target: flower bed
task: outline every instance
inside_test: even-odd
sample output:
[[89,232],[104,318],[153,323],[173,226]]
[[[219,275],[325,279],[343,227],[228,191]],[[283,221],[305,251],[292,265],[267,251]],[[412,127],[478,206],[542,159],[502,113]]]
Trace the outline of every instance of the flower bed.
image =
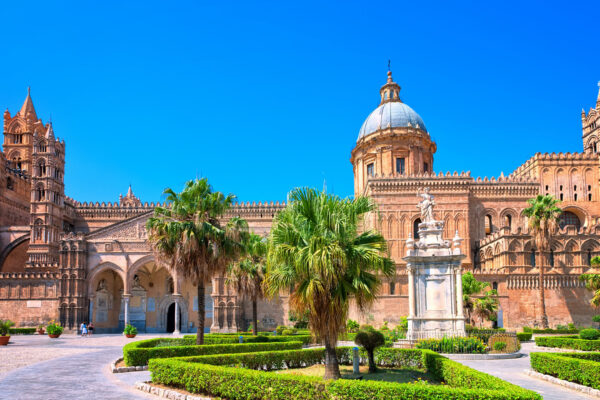
[[540,373],[553,376],[558,378],[597,389],[600,389],[600,353],[530,353],[530,361],[532,369]]
[[[302,342],[260,343],[229,344],[219,345],[188,345],[185,340],[177,339],[169,339],[159,338],[133,342],[124,346],[123,351],[123,355],[124,363],[128,366],[142,366],[147,365],[149,360],[153,358],[164,358],[227,353],[233,353],[298,349],[302,347]],[[170,342],[172,341],[173,346],[164,346]]]
[[[325,381],[321,378],[261,371],[310,366],[324,361],[324,349],[312,349],[236,354],[232,354],[162,359],[152,359],[149,365],[153,382],[211,396],[235,400],[241,399],[300,400],[308,399],[325,400],[380,400],[396,398],[425,399],[475,399],[479,400],[522,399],[542,399],[538,394],[462,365],[428,350],[402,349],[386,349],[375,353],[378,365],[402,368],[412,368],[431,373],[445,385],[437,385],[350,380]],[[340,364],[350,364],[352,351],[350,347],[337,348]]]
[[569,336],[561,336],[539,337],[535,337],[535,342],[537,346],[545,347],[564,348],[586,351],[600,351],[600,340],[588,340],[580,339],[579,336],[573,335]]
[[451,354],[454,353],[464,353],[483,354],[486,350],[486,344],[480,339],[476,337],[446,337],[448,338],[436,339],[422,339],[417,342],[415,348],[420,349],[426,349],[441,353]]

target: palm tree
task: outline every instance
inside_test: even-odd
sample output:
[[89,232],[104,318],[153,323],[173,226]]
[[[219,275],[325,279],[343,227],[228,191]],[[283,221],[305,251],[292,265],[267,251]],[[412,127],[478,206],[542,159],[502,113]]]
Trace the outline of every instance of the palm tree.
[[224,227],[220,220],[233,203],[235,196],[231,194],[226,196],[220,192],[213,191],[206,178],[188,181],[180,194],[169,188],[165,190],[167,207],[155,207],[154,215],[147,220],[148,240],[158,262],[176,274],[188,279],[197,286],[198,306],[198,322],[196,344],[204,344],[205,310],[205,284],[216,274],[224,270],[226,265],[238,255],[241,249],[239,242],[247,231],[247,223],[239,218],[232,218]]
[[535,244],[539,253],[539,287],[540,307],[542,315],[542,328],[548,328],[548,318],[546,312],[545,301],[544,278],[544,254],[549,250],[551,237],[557,226],[557,222],[562,210],[555,205],[560,202],[551,195],[539,195],[535,198],[528,200],[529,207],[523,210],[523,214],[528,217],[529,228],[532,230]]
[[[600,307],[600,274],[596,274],[590,273],[592,274],[584,274],[580,275],[580,280],[585,283],[587,289],[594,292],[593,297],[590,301],[590,304],[594,307]],[[592,266],[597,267],[600,263],[600,258],[594,257],[592,260]]]
[[241,258],[234,262],[230,263],[227,270],[227,284],[232,284],[236,285],[238,292],[247,295],[252,301],[253,336],[258,334],[257,303],[258,299],[263,296],[262,284],[266,270],[266,260],[267,244],[265,238],[251,232],[242,244],[243,248],[243,254]]
[[498,299],[496,298],[497,292],[496,290],[486,290],[490,286],[488,282],[478,281],[471,272],[467,272],[462,275],[463,298],[463,302],[469,324],[473,325],[473,315],[478,315],[483,320],[490,317],[498,311]]
[[344,332],[351,297],[359,309],[363,310],[375,301],[381,286],[381,276],[391,277],[395,270],[392,260],[387,257],[387,243],[379,232],[369,230],[359,233],[359,226],[364,219],[365,214],[375,211],[375,203],[368,198],[344,199],[312,189],[294,189],[290,194],[291,203],[276,216],[271,232],[267,260],[267,273],[264,286],[267,296],[273,297],[284,291],[290,291],[290,308],[297,314],[308,313],[309,325],[314,335],[321,339],[325,346],[325,379],[339,379],[340,374],[336,351],[338,335]]

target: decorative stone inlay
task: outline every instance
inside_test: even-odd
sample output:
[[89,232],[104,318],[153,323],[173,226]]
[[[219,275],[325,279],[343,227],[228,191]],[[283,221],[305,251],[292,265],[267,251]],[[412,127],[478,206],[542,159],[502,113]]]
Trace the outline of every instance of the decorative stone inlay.
[[208,397],[192,395],[183,393],[173,389],[167,389],[159,387],[153,385],[149,382],[139,382],[135,384],[136,389],[159,396],[164,398],[178,400],[212,400],[212,398]]
[[572,390],[574,390],[595,397],[600,397],[600,390],[589,387],[572,382],[560,379],[552,376],[539,373],[539,372],[528,369],[523,371],[527,374],[532,377],[550,382],[554,384],[560,385]]

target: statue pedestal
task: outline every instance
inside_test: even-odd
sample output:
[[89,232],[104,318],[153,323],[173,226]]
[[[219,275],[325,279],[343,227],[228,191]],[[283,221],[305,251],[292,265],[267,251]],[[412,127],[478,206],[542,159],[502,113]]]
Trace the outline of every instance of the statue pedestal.
[[410,238],[407,241],[407,255],[403,259],[407,262],[409,291],[409,308],[407,341],[430,338],[438,338],[454,336],[466,336],[463,308],[461,260],[465,258],[460,249],[461,239],[456,235],[452,242],[443,240],[442,235],[444,223],[440,221],[430,221],[419,224],[419,241],[417,242]]

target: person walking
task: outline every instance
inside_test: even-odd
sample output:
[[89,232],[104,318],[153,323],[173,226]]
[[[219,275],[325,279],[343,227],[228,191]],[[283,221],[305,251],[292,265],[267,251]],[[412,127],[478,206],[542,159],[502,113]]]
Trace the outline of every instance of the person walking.
[[88,332],[88,330],[85,322],[82,322],[81,327],[80,325],[81,334],[82,338],[84,336],[87,336]]
[[88,326],[88,335],[93,335],[94,326],[92,322],[90,322]]

